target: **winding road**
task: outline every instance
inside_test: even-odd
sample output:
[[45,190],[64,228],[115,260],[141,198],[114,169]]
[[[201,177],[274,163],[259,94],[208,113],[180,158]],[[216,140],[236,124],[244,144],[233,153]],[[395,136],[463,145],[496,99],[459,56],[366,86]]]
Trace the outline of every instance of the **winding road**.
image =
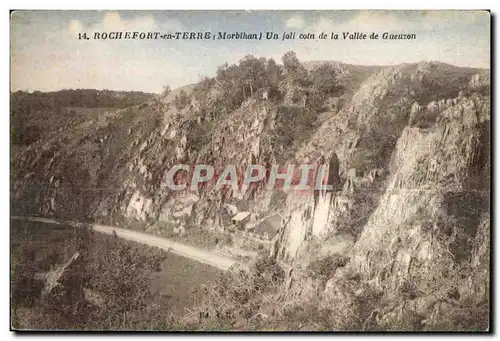
[[[190,245],[147,233],[117,227],[98,224],[93,224],[92,227],[94,231],[110,235],[116,233],[117,237],[136,242],[146,245],[158,247],[164,250],[217,268],[226,271],[234,267],[243,270],[248,269],[248,265],[231,258],[218,254]],[[11,216],[11,219],[20,220],[25,220],[49,224],[67,224],[73,226],[83,226],[83,224],[75,222],[62,222],[51,219],[40,217],[29,217]]]

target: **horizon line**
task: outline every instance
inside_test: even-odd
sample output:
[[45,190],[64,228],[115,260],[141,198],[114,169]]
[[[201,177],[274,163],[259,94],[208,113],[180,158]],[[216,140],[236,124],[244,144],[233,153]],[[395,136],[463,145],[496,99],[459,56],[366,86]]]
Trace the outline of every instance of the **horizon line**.
[[[352,66],[360,66],[371,67],[388,68],[403,65],[427,63],[438,63],[460,68],[487,70],[491,70],[491,61],[489,67],[471,66],[466,66],[434,60],[422,60],[414,62],[403,62],[399,63],[382,65],[378,64],[356,64],[335,60],[306,60],[301,62],[301,64],[312,63],[334,63]],[[32,90],[22,89],[13,90],[11,87],[12,83],[12,74],[11,76],[9,87],[10,93],[20,92],[33,93],[37,92],[46,93],[58,92],[68,90],[92,90],[101,91],[124,92],[140,92],[148,94],[160,95],[162,92],[152,92],[138,89],[130,90],[119,89],[99,88],[66,88],[62,88],[55,90],[40,90],[36,89]],[[194,83],[186,83],[171,89],[173,91],[191,85],[198,84],[201,80]],[[244,57],[237,61],[228,65],[238,64]],[[257,58],[275,59],[271,57],[261,57],[253,56]],[[216,76],[206,76],[200,76],[200,78],[206,77],[213,78]],[[282,65],[282,63],[275,60],[278,65]]]

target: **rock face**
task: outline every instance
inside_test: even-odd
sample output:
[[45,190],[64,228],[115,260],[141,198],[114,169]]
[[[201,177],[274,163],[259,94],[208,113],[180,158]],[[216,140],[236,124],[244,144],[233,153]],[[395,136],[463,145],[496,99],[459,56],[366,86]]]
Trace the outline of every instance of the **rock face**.
[[[460,226],[472,240],[479,224],[479,217],[488,210],[489,191],[487,179],[476,179],[477,171],[482,172],[488,160],[489,143],[483,128],[489,124],[489,102],[477,97],[460,100],[458,105],[442,113],[433,129],[428,131],[417,128],[405,128],[396,146],[389,169],[391,174],[386,188],[377,208],[371,216],[357,242],[353,253],[354,257],[352,264],[365,274],[375,276],[374,269],[380,269],[379,263],[390,262],[396,259],[397,263],[393,268],[401,275],[397,280],[403,280],[411,271],[409,263],[413,261],[423,263],[430,272],[436,257],[446,257],[444,246],[437,242],[435,234],[445,227],[449,222],[459,219],[456,215],[472,220],[467,222],[469,226]],[[467,208],[466,212],[458,211]],[[397,239],[401,242],[393,243]]]
[[[328,209],[320,209],[323,218],[316,217],[306,198],[287,199],[287,207],[290,211],[290,231],[302,231],[307,223],[301,221],[306,217],[312,221],[324,221],[325,215],[329,216],[326,231],[333,232],[340,226],[349,225],[357,230],[364,221],[352,224],[358,214],[369,216],[372,211],[366,203],[371,200],[375,201],[383,191],[386,179],[390,174],[389,161],[400,136],[407,130],[408,120],[413,120],[423,127],[435,125],[439,115],[459,103],[458,94],[461,87],[468,84],[453,83],[453,79],[464,73],[471,75],[475,70],[464,70],[437,63],[410,64],[384,69],[368,78],[345,106],[334,116],[325,122],[297,154],[296,159],[300,160],[310,155],[313,159],[317,153],[328,154],[334,150],[340,161],[340,183],[343,183],[343,191],[334,193],[329,202]],[[469,106],[481,99],[463,101],[453,112],[460,112],[462,106]],[[438,92],[425,86],[439,81],[442,85]],[[290,244],[293,252],[283,251],[283,254],[295,254],[296,242]],[[441,92],[445,96],[456,95],[448,100],[439,98]],[[440,73],[447,75],[457,73],[452,77],[440,77]],[[306,234],[295,232],[289,235],[301,236]],[[292,228],[292,223],[299,225]],[[417,143],[414,148],[420,148]],[[448,117],[450,113],[441,118]]]
[[[431,295],[417,298],[412,304],[418,313],[428,315],[432,313],[436,303],[441,301],[451,291],[457,289],[463,297],[485,298],[485,284],[479,284],[480,289],[461,284],[459,279],[444,278],[443,274],[449,271],[457,276],[461,267],[467,268],[482,252],[474,248],[476,237],[489,223],[489,178],[477,175],[489,173],[489,133],[485,128],[489,126],[490,110],[488,99],[473,96],[459,100],[457,105],[441,113],[433,129],[405,128],[399,139],[391,160],[388,183],[376,209],[370,217],[352,251],[350,266],[367,280],[372,280],[378,288],[387,292],[396,293],[408,283],[415,283],[419,292],[435,292]],[[476,275],[472,272],[468,274],[470,281]],[[459,288],[453,288],[453,281]],[[439,287],[447,282],[449,286]],[[483,273],[482,283],[486,280]]]
[[[369,78],[342,110],[323,125],[298,154],[298,158],[318,150],[325,154],[332,149],[339,155],[341,180],[344,184],[343,190],[332,194],[333,198],[320,197],[315,206],[310,198],[299,198],[290,194],[286,203],[290,219],[278,239],[275,256],[293,265],[328,247],[351,259],[343,272],[359,275],[371,289],[338,290],[347,283],[339,273],[328,281],[322,299],[346,302],[345,312],[351,310],[354,295],[353,291],[374,290],[384,293],[387,300],[394,299],[402,303],[385,312],[377,311],[376,320],[393,322],[398,310],[425,317],[420,327],[431,324],[439,316],[446,319],[450,310],[460,304],[483,304],[489,300],[488,247],[490,224],[490,105],[488,73],[469,70],[465,74],[459,69],[460,81],[453,85],[449,82],[433,94],[424,84],[446,81],[439,78],[441,71],[449,77],[454,71],[442,65],[425,64],[403,70],[401,77],[396,70],[382,72]],[[358,149],[368,150],[388,163],[368,164],[374,168],[358,173],[359,168],[352,167]],[[355,231],[353,247],[348,249],[335,247],[345,244],[345,225],[362,228]],[[376,129],[378,139],[368,141],[360,117],[371,122],[369,127]],[[387,108],[397,108],[401,116],[391,115],[379,116],[381,103]],[[413,90],[393,98],[387,94],[403,89],[403,84]],[[373,79],[389,76],[396,83],[381,83]],[[300,291],[316,291],[302,282]],[[386,84],[390,89],[378,89],[375,84]],[[392,127],[392,131],[382,130],[384,124]],[[409,117],[408,123],[399,124],[405,117]],[[366,91],[370,83],[374,86],[373,91]],[[384,151],[379,145],[385,145],[390,152]],[[359,221],[353,226],[352,219]],[[391,84],[398,88],[393,90]]]

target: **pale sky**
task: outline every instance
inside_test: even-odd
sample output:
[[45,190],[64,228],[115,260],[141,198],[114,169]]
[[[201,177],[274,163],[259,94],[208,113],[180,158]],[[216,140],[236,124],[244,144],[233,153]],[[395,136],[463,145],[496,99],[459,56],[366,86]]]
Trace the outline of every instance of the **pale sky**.
[[[172,88],[199,81],[202,76],[213,76],[218,66],[227,61],[233,64],[249,53],[259,57],[273,57],[278,63],[285,52],[293,49],[301,61],[332,60],[354,64],[389,65],[426,60],[434,60],[461,66],[490,68],[490,13],[485,11],[226,11],[17,11],[11,14],[11,90],[46,91],[74,88],[85,88],[158,92],[168,83]],[[269,41],[235,40],[229,41],[217,40],[199,41],[177,40],[78,40],[78,32],[86,32],[90,37],[94,32],[129,31],[174,33],[180,31],[240,32],[255,33],[275,32],[281,36],[283,32],[312,33],[372,32],[413,33],[417,35],[417,40],[396,41],[310,40]]]

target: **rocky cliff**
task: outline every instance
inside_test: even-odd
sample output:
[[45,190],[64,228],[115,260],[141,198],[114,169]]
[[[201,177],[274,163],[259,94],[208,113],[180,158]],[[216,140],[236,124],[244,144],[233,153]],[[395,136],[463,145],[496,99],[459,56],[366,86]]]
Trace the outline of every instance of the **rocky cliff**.
[[[388,67],[355,67],[333,63],[330,70],[337,74],[342,90],[317,96],[317,83],[296,78],[312,70],[277,71],[276,95],[265,87],[243,87],[241,101],[234,102],[228,97],[222,76],[185,88],[189,101],[181,106],[173,93],[126,109],[110,111],[97,118],[63,128],[21,150],[13,161],[12,198],[14,212],[110,222],[136,222],[151,232],[181,234],[200,229],[228,232],[232,214],[242,210],[249,213],[249,225],[257,224],[273,213],[283,218],[270,240],[270,254],[281,262],[300,266],[329,255],[340,254],[349,260],[324,288],[326,296],[334,283],[356,275],[374,290],[380,290],[395,297],[408,297],[404,307],[420,315],[437,314],[441,303],[469,299],[482,301],[488,292],[490,188],[490,82],[488,70],[461,68],[437,62],[422,62]],[[175,164],[208,164],[219,170],[229,163],[244,168],[248,163],[261,165],[315,163],[319,160],[329,165],[329,177],[335,181],[333,190],[304,194],[291,191],[269,191],[262,187],[247,192],[235,191],[227,193],[208,189],[174,192],[167,187],[167,170]],[[395,307],[376,317],[380,319],[394,312]],[[313,63],[307,67],[311,70],[319,67]]]
[[[342,313],[347,313],[368,289],[350,279],[359,278],[372,289],[384,296],[375,300],[381,307],[372,306],[373,316],[364,316],[366,323],[377,321],[376,325],[394,326],[395,320],[408,328],[407,316],[415,317],[413,328],[445,328],[440,324],[465,306],[474,307],[488,302],[489,278],[485,269],[489,266],[488,246],[490,222],[490,99],[488,93],[488,75],[484,73],[469,74],[457,83],[444,83],[438,92],[430,92],[426,84],[451,81],[438,78],[443,66],[450,73],[449,67],[431,62],[386,69],[368,79],[345,107],[320,128],[297,156],[318,154],[339,156],[344,187],[335,193],[326,193],[316,202],[310,198],[298,198],[292,195],[286,199],[290,220],[276,241],[275,251],[277,256],[290,262],[303,263],[333,254],[339,254],[350,259],[346,266],[336,272],[324,288],[324,300],[344,307]],[[319,291],[302,280],[300,273],[288,277],[302,296]],[[359,165],[356,154],[361,150],[364,159]],[[353,165],[361,166],[361,172],[350,169]],[[374,135],[365,134],[372,129],[378,132]],[[350,311],[352,315],[360,316],[360,312]],[[388,306],[383,302],[400,302]]]

